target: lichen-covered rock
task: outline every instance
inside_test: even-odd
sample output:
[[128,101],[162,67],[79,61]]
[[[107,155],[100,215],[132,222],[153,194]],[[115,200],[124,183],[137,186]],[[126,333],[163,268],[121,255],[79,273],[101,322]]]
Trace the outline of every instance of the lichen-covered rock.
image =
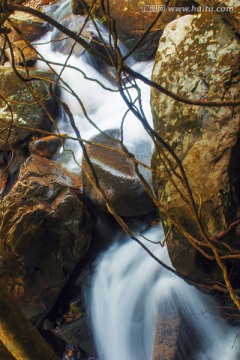
[[33,321],[38,321],[49,312],[57,299],[65,284],[76,265],[86,252],[90,243],[93,231],[93,223],[91,215],[85,206],[81,198],[73,189],[79,187],[78,181],[69,175],[57,164],[47,159],[32,154],[21,168],[18,180],[9,193],[5,196],[0,205],[0,273],[4,278],[9,291],[19,304],[27,316]]
[[213,8],[230,23],[237,32],[239,35],[240,33],[240,5],[239,0],[196,0],[197,3],[201,6],[206,6],[209,8]]
[[[238,215],[239,207],[239,150],[240,146],[239,129],[240,109],[236,107],[209,107],[191,106],[178,102],[156,90],[152,90],[151,97],[151,103],[155,130],[173,149],[183,164],[194,198],[205,224],[205,228],[212,237],[226,228]],[[225,23],[219,15],[209,12],[204,12],[197,15],[188,15],[172,22],[165,29],[158,48],[152,79],[159,84],[177,94],[187,98],[195,99],[222,100],[235,99],[239,97],[240,81],[239,69],[240,61],[240,50],[239,41],[229,25]],[[157,196],[160,202],[165,209],[164,221],[165,229],[170,225],[171,219],[181,224],[184,229],[201,241],[201,237],[191,212],[171,181],[156,150],[153,157],[153,165],[158,171],[154,178],[154,185]],[[167,241],[170,257],[177,270],[184,274],[194,277],[215,276],[212,261],[207,269],[202,268],[199,253],[174,226]],[[174,182],[183,195],[187,196],[186,190],[182,185],[177,177],[173,175]],[[171,158],[174,168],[176,163]]]
[[[106,9],[109,7],[110,15],[116,22],[116,27],[118,36],[122,43],[130,50],[139,40],[143,35],[149,26],[155,19],[159,11],[164,9],[165,0],[154,0],[138,1],[124,0],[126,1],[119,0],[115,0],[107,3],[107,1],[104,2]],[[142,42],[134,52],[133,57],[137,60],[141,61],[151,59],[155,54],[159,39],[166,24],[178,17],[179,13],[175,11],[170,12],[166,11],[163,15],[160,20],[157,21]],[[96,0],[94,4],[93,10],[98,18],[103,22],[106,21],[106,16],[102,10],[101,11],[100,1]],[[72,4],[73,12],[77,14],[82,14],[84,11],[81,0],[72,0]],[[177,6],[191,6],[193,2],[184,0],[178,0]],[[93,0],[85,0],[85,2],[88,6],[92,5]]]
[[[137,174],[135,173],[133,163],[125,156],[113,150],[121,150],[120,145],[110,138],[108,137],[118,138],[119,132],[118,130],[109,130],[106,135],[102,134],[97,135],[91,139],[91,142],[102,145],[102,147],[88,144],[86,147],[87,152],[97,176],[100,185],[105,192],[110,204],[118,215],[123,216],[140,216],[148,213],[155,209],[154,203],[147,193]],[[85,159],[83,159],[83,169],[82,173],[83,179],[83,189],[85,194],[93,203],[95,205],[104,211],[108,211],[106,206],[105,201],[102,197],[94,188],[93,176]],[[87,176],[90,176],[92,180],[90,182]],[[109,148],[104,148],[105,146]]]
[[[29,138],[34,130],[36,133],[38,129],[51,130],[52,126],[52,121],[48,118],[47,109],[50,115],[54,116],[54,113],[56,104],[54,99],[50,92],[51,83],[56,79],[54,74],[52,72],[45,70],[32,70],[29,74],[34,77],[39,77],[47,80],[36,80],[25,82],[18,78],[11,67],[0,67],[0,91],[1,95],[0,102],[0,130],[1,134],[0,141],[0,150],[10,149],[21,144]],[[25,77],[26,75],[25,71],[18,67],[18,71],[21,76]],[[30,128],[33,130],[20,128],[17,126],[25,126]],[[6,140],[8,141],[6,145]]]

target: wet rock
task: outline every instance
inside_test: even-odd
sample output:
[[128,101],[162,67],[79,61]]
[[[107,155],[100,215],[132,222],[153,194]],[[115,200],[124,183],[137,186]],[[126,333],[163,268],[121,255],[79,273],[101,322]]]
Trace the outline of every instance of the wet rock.
[[178,342],[180,334],[181,317],[178,311],[171,310],[173,311],[169,314],[164,314],[161,310],[158,315],[155,322],[155,329],[154,344],[153,351],[152,360],[174,360],[177,358],[178,346]]
[[76,265],[86,252],[92,237],[94,225],[91,215],[82,200],[81,195],[74,190],[79,188],[78,180],[68,174],[57,164],[47,159],[32,154],[21,167],[19,177],[9,193],[5,196],[0,205],[0,236],[1,240],[0,245],[1,256],[0,261],[0,273],[4,278],[9,292],[17,301],[26,315],[34,322],[38,323],[51,309]]
[[34,41],[38,39],[47,33],[51,28],[51,26],[46,22],[40,19],[39,18],[27,13],[15,11],[10,17],[9,17],[14,26],[19,29],[22,34],[23,34],[23,37],[17,33],[8,23],[7,25],[12,31],[10,34],[10,40],[13,42],[21,40],[24,38],[30,42]]
[[[83,55],[84,60],[93,67],[113,84],[116,86],[116,73],[115,69],[111,66],[103,62],[92,55],[87,51],[85,51]],[[101,36],[102,35],[104,42],[98,37],[100,36],[92,35],[89,39],[89,43],[92,48],[99,53],[107,57],[108,57],[110,53],[113,59],[114,58],[114,54],[111,47],[109,45],[109,36],[105,34],[102,30]],[[105,47],[107,47],[108,51],[106,51]]]
[[[13,56],[15,65],[24,66],[34,66],[37,60],[37,54],[33,49],[28,46],[27,42],[23,40],[20,40],[13,43],[12,42],[13,52]],[[5,54],[7,58],[11,63],[12,61],[12,55],[10,49],[6,49]]]
[[[55,13],[54,16],[57,21],[67,28],[77,33],[81,31],[81,35],[85,40],[91,37],[91,33],[87,30],[86,25],[82,31],[82,29],[84,24],[86,20],[86,17],[82,17],[72,14],[71,9],[71,4],[68,0],[67,2],[63,3]],[[51,41],[52,41],[51,46],[52,50],[60,52],[66,55],[70,55],[70,52],[76,56],[80,56],[85,50],[81,45],[77,43],[72,39],[68,37],[57,29],[54,29],[52,34]]]
[[[105,192],[110,203],[118,215],[125,216],[138,216],[146,214],[155,209],[155,207],[151,199],[146,192],[140,180],[134,170],[133,163],[123,155],[113,150],[121,150],[120,145],[113,140],[119,137],[119,130],[110,130],[104,133],[91,138],[91,142],[103,145],[103,147],[91,145],[86,145],[87,152],[97,176],[101,187]],[[104,211],[108,211],[104,200],[98,192],[94,188],[87,176],[93,177],[85,159],[83,159],[83,170],[82,174],[83,178],[83,184],[84,194],[92,201],[94,205]],[[104,148],[105,145],[109,148]]]
[[63,340],[68,344],[75,345],[73,346],[80,349],[89,356],[96,356],[96,351],[93,339],[93,335],[90,326],[90,319],[84,315],[79,318],[73,320],[70,322],[64,322],[56,327],[52,327],[52,324],[47,324],[49,330],[53,332],[56,336]]
[[[30,76],[37,76],[47,80],[36,80],[29,82],[25,82],[18,78],[12,68],[4,67],[0,67],[0,90],[1,94],[0,103],[0,119],[1,117],[0,128],[1,135],[0,140],[0,150],[8,149],[10,150],[14,147],[18,146],[30,138],[31,134],[41,129],[50,131],[52,127],[52,122],[48,117],[45,108],[45,106],[50,115],[54,117],[56,102],[50,92],[51,83],[55,80],[55,76],[51,71],[45,70],[34,70],[29,73]],[[26,73],[23,69],[19,68],[17,70],[22,77],[26,77]],[[33,130],[24,129],[17,126],[29,127]]]
[[[155,130],[173,149],[181,161],[183,165],[198,208],[202,200],[201,213],[205,228],[212,237],[226,228],[237,216],[239,209],[239,150],[240,146],[239,131],[239,119],[240,111],[239,107],[208,107],[190,106],[177,101],[155,90],[151,91],[151,103]],[[194,99],[222,100],[237,99],[239,95],[240,84],[239,79],[240,50],[239,41],[235,34],[219,15],[209,12],[204,12],[197,15],[187,15],[169,24],[165,29],[159,45],[152,77],[154,81],[171,91],[184,97]],[[157,197],[167,212],[162,215],[165,230],[169,229],[171,219],[181,224],[184,229],[199,240],[202,238],[191,212],[171,181],[157,151],[155,151],[152,164],[158,171],[154,176],[154,186]],[[210,260],[207,267],[205,261],[178,229],[174,226],[167,241],[169,254],[174,267],[183,274],[197,278],[206,278],[219,279],[219,274]],[[186,190],[182,185],[177,177],[173,175],[173,180],[182,193],[187,196]]]
[[[198,321],[194,318],[193,320],[192,316],[199,316],[199,314],[192,314],[190,311],[191,306],[184,308],[184,301],[179,300],[177,293],[166,298],[159,301],[157,313],[155,318],[154,341],[153,347],[152,360],[184,360],[186,359],[191,360],[195,359],[196,355],[204,349],[206,348],[206,342],[204,341],[203,334],[198,329]],[[201,315],[198,319],[201,324]],[[184,299],[184,294],[182,294],[182,295]],[[173,293],[174,289],[172,289]]]
[[28,144],[28,148],[31,154],[33,154],[41,156],[50,159],[57,153],[63,145],[64,141],[60,138],[56,136],[52,135],[53,136],[49,136],[36,139],[32,141]]

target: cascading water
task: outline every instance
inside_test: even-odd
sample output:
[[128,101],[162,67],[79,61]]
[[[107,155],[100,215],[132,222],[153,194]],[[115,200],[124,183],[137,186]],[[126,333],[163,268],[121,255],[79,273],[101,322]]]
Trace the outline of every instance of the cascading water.
[[[62,71],[61,77],[75,93],[84,105],[83,109],[76,97],[67,91],[62,90],[62,99],[69,107],[83,139],[88,139],[99,132],[89,121],[84,114],[85,110],[92,122],[103,131],[115,128],[120,128],[123,117],[125,116],[123,128],[124,138],[124,144],[130,152],[134,153],[136,158],[150,165],[151,158],[153,147],[152,141],[147,134],[139,120],[130,111],[114,85],[113,85],[93,67],[87,63],[87,59],[84,53],[78,58],[72,55],[66,62],[67,56],[51,50],[50,40],[52,35],[49,33],[40,41],[44,44],[37,47],[41,55],[50,62],[51,66],[58,74]],[[150,94],[149,87],[139,81],[137,83],[141,91],[141,98],[145,115],[151,125],[152,119],[150,104]],[[134,70],[150,78],[153,65],[152,61],[143,63],[135,63],[133,66]],[[69,0],[62,4],[56,13],[58,20],[65,19],[66,15],[71,13],[71,1]],[[78,143],[70,140],[66,142],[66,146],[74,150],[76,159],[81,163],[82,152]],[[61,118],[58,121],[58,127],[60,131],[65,132],[72,136],[76,136],[69,124]],[[79,168],[73,158],[65,160],[67,165],[68,170],[79,172]],[[129,88],[128,91],[130,96],[134,99],[139,95],[133,88]],[[104,90],[94,79],[114,91]],[[43,61],[39,61],[39,66],[42,68],[49,66]],[[150,181],[151,176],[144,171],[148,181]],[[66,85],[60,82],[63,87],[68,90]],[[91,80],[86,79],[84,75],[85,73]],[[94,28],[91,26],[91,33],[94,33]],[[107,37],[102,28],[103,37]],[[61,161],[64,166],[64,156]],[[134,63],[130,58],[129,62]],[[56,65],[56,61],[59,64],[65,65]],[[79,68],[82,72],[78,71]]]
[[[179,308],[189,330],[178,346],[178,359],[185,360],[190,359],[186,350],[188,344],[197,340],[198,350],[191,359],[196,360],[236,360],[240,358],[240,353],[235,342],[239,329],[233,329],[226,325],[216,309],[217,305],[213,299],[201,293],[193,287],[188,285],[182,280],[162,267],[154,260],[136,242],[118,236],[111,248],[101,255],[96,263],[95,275],[93,279],[92,290],[87,292],[87,302],[90,306],[94,336],[100,360],[152,360],[154,332],[154,320],[156,316],[156,309],[165,316],[177,308]],[[166,264],[170,265],[166,247],[162,248],[158,245],[145,242],[149,249]],[[163,237],[162,229],[158,226],[145,232],[144,236],[153,241],[159,241],[159,237]]]
[[[181,309],[181,313],[189,327],[190,331],[185,334],[185,338],[179,345],[179,360],[189,360],[186,350],[186,343],[192,342],[191,333],[198,337],[198,349],[192,360],[236,360],[240,358],[234,339],[237,334],[237,329],[230,328],[221,318],[216,309],[216,304],[213,299],[201,293],[161,267],[136,242],[120,237],[115,238],[115,243],[97,259],[91,292],[87,291],[87,303],[91,314],[94,336],[100,360],[151,360],[153,351],[154,325],[157,308],[166,314],[177,307]],[[119,93],[105,90],[96,82],[85,79],[84,74],[110,88],[116,90],[114,86],[87,63],[84,55],[78,58],[71,56],[66,63],[71,67],[56,64],[65,64],[67,57],[60,53],[53,52],[45,42],[51,39],[51,33],[41,40],[45,45],[39,45],[38,50],[44,58],[51,62],[53,67],[58,74],[62,71],[61,77],[77,95],[81,100],[89,117],[101,130],[105,130],[120,127],[122,119],[126,115],[124,123],[124,145],[140,160],[150,164],[153,145],[139,121],[128,110]],[[66,90],[62,92],[62,100],[67,103],[74,117],[75,122],[83,138],[87,139],[98,132],[94,126],[86,119],[83,109],[75,97]],[[141,90],[142,103],[146,117],[151,125],[150,94],[149,88],[141,83],[137,83]],[[163,262],[170,264],[166,249],[146,242],[150,248]],[[139,63],[132,66],[137,71],[150,78],[153,63]],[[79,167],[73,158],[65,158],[63,153],[59,160],[71,171],[79,171]],[[66,147],[74,150],[76,159],[80,164],[82,154],[78,143],[70,140],[66,142]],[[145,236],[155,241],[163,234],[159,226],[146,231]],[[63,117],[58,119],[58,128],[62,131],[74,136],[73,131]],[[63,3],[57,14],[63,18],[70,10],[70,1]],[[133,89],[129,89],[129,93],[135,98],[136,94]],[[48,66],[41,61],[39,67]],[[146,178],[150,181],[149,174],[144,174]],[[75,69],[82,69],[82,73]],[[67,86],[62,83],[65,90]]]

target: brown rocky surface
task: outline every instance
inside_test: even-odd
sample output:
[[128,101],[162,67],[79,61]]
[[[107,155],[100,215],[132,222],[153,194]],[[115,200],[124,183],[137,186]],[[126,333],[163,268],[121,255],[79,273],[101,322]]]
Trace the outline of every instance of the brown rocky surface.
[[[47,33],[50,29],[50,25],[46,22],[40,19],[39,18],[27,13],[15,11],[8,19],[12,22],[8,22],[4,25],[6,25],[12,29],[12,32],[11,32],[9,37],[12,42],[20,40],[25,39],[31,42],[36,40],[38,39]],[[11,24],[13,25],[23,34],[24,38],[14,30],[11,26]]]
[[[239,0],[196,0],[196,2],[200,5],[198,6],[212,7],[216,9],[218,9],[218,13],[231,24],[238,34],[240,34],[240,5]],[[224,12],[224,8],[226,9]]]
[[38,138],[39,139],[35,139],[28,144],[28,148],[31,154],[33,154],[41,156],[50,159],[56,154],[63,145],[64,141],[60,138],[56,136],[52,135],[50,135],[50,136]]
[[85,314],[80,315],[82,316],[77,316],[73,319],[70,320],[67,318],[59,325],[55,327],[52,327],[52,324],[48,327],[49,322],[46,320],[44,323],[45,328],[50,331],[59,338],[63,340],[68,344],[70,344],[84,351],[89,356],[97,356],[96,350],[93,338],[93,335],[90,326],[90,318]]
[[[165,0],[156,0],[136,1],[126,0],[124,1],[118,0],[109,2],[110,15],[116,22],[116,27],[118,36],[122,43],[130,50],[142,36],[149,26],[155,19],[160,9],[162,9],[166,2]],[[180,16],[180,15],[177,11],[169,12],[166,11],[161,18],[161,20],[158,20],[137,50],[133,55],[137,60],[146,60],[152,58],[156,51],[159,39],[166,24]],[[81,0],[72,0],[73,13],[82,14],[84,11]],[[100,1],[96,1],[94,7],[95,14],[99,17],[100,21],[104,22],[107,19],[100,7]],[[178,6],[185,5],[192,5],[194,1],[179,0],[176,5]],[[85,0],[85,3],[89,6],[92,4],[93,0]]]
[[155,321],[155,333],[152,360],[174,360],[177,358],[178,342],[180,334],[181,316],[177,311],[173,311],[169,314],[165,314],[162,312],[159,313]]
[[[98,178],[101,187],[103,188],[110,203],[118,215],[125,216],[138,216],[146,214],[155,209],[153,202],[146,192],[140,180],[134,170],[133,163],[123,155],[115,151],[101,147],[88,144],[86,147],[87,152]],[[86,160],[83,158],[83,170],[82,174],[83,178],[83,187],[85,195],[99,208],[104,211],[108,211],[104,200],[94,188],[86,175],[92,176]],[[115,149],[120,150],[120,145],[115,142],[108,137],[109,135],[116,139],[119,134],[119,130],[110,130],[104,134],[97,135],[91,139],[92,142]]]
[[57,164],[47,159],[32,154],[21,167],[18,179],[9,193],[5,196],[0,205],[0,220],[1,224],[0,233],[0,250],[1,254],[0,263],[0,272],[4,279],[9,292],[17,301],[26,315],[33,321],[37,322],[50,311],[76,265],[86,252],[93,234],[93,223],[91,215],[85,206],[81,197],[73,190],[81,185],[77,179],[71,176]]
[[[36,64],[38,56],[35,50],[29,46],[28,46],[27,42],[23,40],[18,40],[20,41],[13,42],[12,45],[12,50],[13,54],[14,62],[16,66],[32,66]],[[12,55],[11,51],[8,47],[5,51],[6,58],[12,63]]]

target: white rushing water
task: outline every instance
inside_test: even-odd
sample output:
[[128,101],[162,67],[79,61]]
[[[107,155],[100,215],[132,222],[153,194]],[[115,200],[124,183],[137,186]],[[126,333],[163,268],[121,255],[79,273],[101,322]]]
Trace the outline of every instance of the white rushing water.
[[[163,268],[155,261],[134,241],[118,236],[112,246],[100,256],[96,263],[95,274],[91,291],[87,293],[87,302],[90,306],[94,335],[97,348],[101,360],[151,360],[153,348],[154,330],[154,320],[157,308],[166,316],[174,310],[180,309],[181,315],[187,323],[186,332],[179,346],[180,354],[178,359],[188,360],[187,346],[193,346],[196,341],[200,348],[191,359],[198,360],[239,360],[240,354],[237,350],[239,346],[239,340],[235,341],[239,329],[233,329],[225,324],[217,310],[217,303],[208,296],[201,293],[193,287],[188,285],[182,280]],[[169,265],[169,260],[166,248],[145,242],[154,254],[158,256],[162,261]],[[159,241],[163,236],[162,229],[158,226],[145,232],[145,237],[154,241]]]
[[[62,71],[61,77],[77,95],[81,100],[88,115],[91,121],[103,130],[120,128],[123,117],[126,115],[123,128],[124,132],[124,144],[130,152],[134,153],[137,159],[142,161],[150,165],[153,146],[152,142],[138,119],[129,111],[127,106],[119,93],[115,87],[93,67],[87,63],[84,54],[78,58],[72,55],[68,60],[62,72],[63,65],[51,65],[58,74]],[[61,99],[68,105],[74,117],[74,120],[80,132],[83,139],[88,139],[99,132],[89,121],[84,114],[81,105],[75,96],[66,91],[61,90]],[[48,33],[45,37],[41,39],[42,45],[36,46],[41,55],[51,63],[65,64],[67,57],[59,52],[53,52],[50,45],[51,33]],[[152,118],[150,106],[150,91],[149,87],[138,81],[137,83],[141,91],[141,98],[145,115],[151,126]],[[143,63],[135,63],[132,68],[150,78],[153,66],[153,62],[145,62]],[[61,132],[65,132],[72,136],[76,136],[69,123],[63,116],[58,119],[58,127]],[[66,147],[74,150],[77,161],[81,163],[82,152],[78,143],[73,141],[66,141]],[[69,170],[79,172],[79,168],[76,164],[73,158],[67,157],[65,161]],[[68,1],[56,12],[64,17],[71,8],[71,2]],[[83,73],[92,79],[96,79],[108,88],[115,90],[115,92],[108,91],[104,89],[96,82],[85,79]],[[133,89],[129,89],[129,94],[134,100],[139,94]],[[41,68],[48,68],[47,64],[40,60],[37,65]],[[64,166],[64,155],[61,161]],[[62,82],[61,84],[65,88],[67,87]],[[68,66],[75,67],[76,69],[70,68]],[[82,73],[76,70],[81,69]],[[147,179],[150,181],[150,174]]]
[[[100,360],[151,360],[153,348],[154,330],[154,322],[157,307],[166,315],[174,309],[179,308],[188,326],[185,336],[186,340],[179,344],[180,354],[179,360],[188,360],[187,344],[196,342],[196,337],[201,348],[191,360],[238,360],[240,356],[237,352],[238,340],[234,343],[237,333],[237,329],[232,329],[224,323],[216,309],[217,305],[210,297],[202,294],[159,266],[136,242],[122,237],[115,238],[115,243],[97,259],[92,289],[87,295],[87,303],[90,303],[90,309],[95,340]],[[84,75],[76,70],[65,67],[62,73],[62,78],[76,93],[83,103],[88,115],[95,124],[103,130],[119,128],[123,117],[127,111],[127,107],[119,93],[105,90],[95,82],[84,79]],[[128,149],[135,154],[138,159],[150,164],[152,149],[152,143],[139,121],[128,111],[124,124],[124,142]],[[83,109],[75,97],[66,91],[62,91],[62,99],[69,106],[82,137],[87,140],[98,132],[90,123],[83,114]],[[90,78],[96,79],[105,85],[114,89],[113,85],[96,71],[93,67],[87,64],[83,56],[79,58],[71,56],[66,63],[80,69]],[[64,64],[67,56],[51,51],[49,44],[38,45],[38,50],[47,60]],[[141,90],[143,107],[146,117],[151,125],[152,121],[150,106],[150,88],[139,82],[138,84]],[[71,171],[79,172],[79,168],[72,157],[61,153],[60,161]],[[150,78],[153,63],[138,63],[132,66],[137,71]],[[148,243],[152,251],[163,261],[169,264],[167,251],[159,246]],[[63,115],[58,120],[58,126],[61,131],[76,136]],[[73,141],[66,141],[66,147],[74,150],[77,160],[81,163],[81,150],[79,144]],[[148,231],[144,235],[155,241],[162,237],[162,231],[159,226]],[[58,10],[58,14],[63,16],[69,9],[70,0]],[[51,65],[58,73],[62,70],[63,66]],[[134,99],[137,95],[135,90],[128,90]],[[41,42],[47,41],[52,37],[49,33]],[[48,67],[43,62],[39,61],[39,68]],[[190,338],[195,333],[195,339]]]

